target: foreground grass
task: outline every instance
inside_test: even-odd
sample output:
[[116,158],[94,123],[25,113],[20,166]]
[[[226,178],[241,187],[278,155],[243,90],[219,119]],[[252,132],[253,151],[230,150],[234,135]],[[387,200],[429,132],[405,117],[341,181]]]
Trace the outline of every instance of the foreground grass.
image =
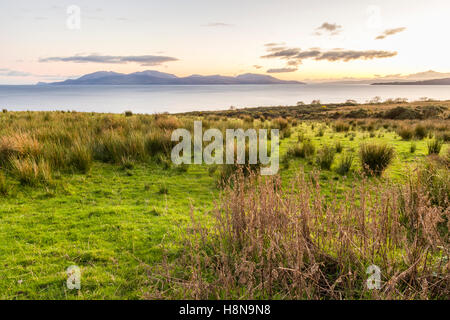
[[[166,255],[173,261],[182,253],[182,240],[189,225],[191,209],[203,224],[208,225],[214,205],[220,193],[217,187],[217,173],[211,175],[208,166],[189,166],[187,173],[174,168],[163,169],[163,165],[150,161],[136,162],[127,170],[118,165],[95,161],[87,174],[54,171],[51,183],[34,186],[21,185],[13,175],[5,174],[9,194],[0,196],[0,298],[7,299],[139,299],[148,294],[151,278],[147,272],[150,266],[159,264]],[[360,167],[359,160],[355,158],[351,172],[344,177],[335,172],[338,159],[346,152],[357,154],[362,142],[386,143],[394,147],[396,156],[381,179],[405,180],[405,170],[409,165],[413,166],[424,159],[428,152],[429,137],[415,142],[415,152],[411,154],[411,141],[402,140],[394,131],[382,128],[371,131],[355,130],[350,134],[333,131],[332,124],[304,122],[293,128],[290,136],[282,140],[281,155],[285,155],[289,147],[298,142],[298,134],[303,133],[319,149],[326,145],[332,146],[339,140],[344,150],[337,155],[331,169],[321,171],[320,180],[325,196],[335,195],[360,181],[360,177],[355,173]],[[289,160],[287,165],[280,163],[280,172],[283,183],[287,184],[303,167],[308,172],[318,169],[313,156],[305,159],[294,158]],[[82,270],[82,289],[78,291],[67,291],[65,283],[67,276],[65,272],[70,265],[78,265]],[[337,190],[329,182],[335,180],[342,182]],[[443,147],[442,153],[446,152],[448,144]]]
[[[15,186],[12,196],[0,200],[0,266],[1,270],[0,299],[119,299],[138,299],[149,280],[140,262],[151,264],[161,260],[161,242],[170,250],[176,249],[179,230],[189,219],[190,206],[195,206],[197,215],[207,214],[218,191],[215,187],[215,180],[207,174],[206,168],[192,166],[188,173],[179,173],[175,169],[163,170],[157,166],[141,165],[130,171],[125,171],[111,165],[96,164],[89,175],[70,175],[62,177],[53,188],[26,188]],[[78,265],[82,270],[82,288],[79,292],[67,291],[65,284],[66,277],[65,270],[72,265]],[[168,189],[168,194],[160,194],[161,185]]]

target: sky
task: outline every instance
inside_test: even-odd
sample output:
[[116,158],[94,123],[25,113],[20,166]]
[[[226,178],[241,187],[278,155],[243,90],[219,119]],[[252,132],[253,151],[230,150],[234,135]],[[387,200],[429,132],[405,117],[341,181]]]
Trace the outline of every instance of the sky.
[[156,70],[182,76],[194,74],[234,76],[245,73],[268,74],[285,80],[316,81],[339,79],[358,79],[409,75],[431,70],[444,73],[450,72],[448,32],[450,28],[450,0],[323,0],[319,1],[287,0],[207,0],[137,0],[117,1],[95,0],[33,0],[0,0],[0,84],[32,84],[39,81],[48,82],[72,78],[96,71],[112,71],[126,73],[148,70]]

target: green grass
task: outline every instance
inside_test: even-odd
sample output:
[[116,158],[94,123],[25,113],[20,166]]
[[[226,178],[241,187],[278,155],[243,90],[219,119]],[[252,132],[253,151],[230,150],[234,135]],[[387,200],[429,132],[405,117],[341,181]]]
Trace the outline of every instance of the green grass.
[[[0,194],[0,266],[1,270],[0,299],[139,299],[148,290],[149,280],[146,266],[160,262],[165,251],[173,259],[178,253],[182,233],[188,224],[191,210],[203,222],[208,222],[209,215],[220,192],[217,188],[217,173],[212,174],[209,166],[189,166],[187,170],[174,167],[163,169],[163,165],[134,163],[130,166],[100,163],[96,160],[87,174],[75,173],[63,173],[54,177],[51,184],[35,187],[23,186],[9,174],[1,183],[8,187],[8,194]],[[281,142],[281,155],[285,154],[290,147],[298,142],[297,134],[301,132],[319,149],[326,145],[333,146],[339,141],[345,154],[352,153],[356,156],[353,166],[356,170],[361,162],[357,160],[359,147],[362,142],[383,142],[395,147],[396,158],[383,174],[384,178],[403,179],[404,169],[427,155],[429,138],[417,141],[415,154],[410,152],[411,142],[403,140],[395,133],[380,129],[371,138],[368,132],[355,131],[354,139],[344,131],[337,133],[329,126],[315,125],[312,131],[310,123],[305,122],[294,128],[290,137]],[[320,181],[326,192],[338,194],[329,183],[329,179],[344,181],[342,188],[350,186],[360,178],[351,172],[346,178],[334,172],[339,161],[335,161],[330,170],[321,172]],[[288,168],[280,170],[284,184],[303,166],[307,172],[318,168],[313,157],[292,159]],[[72,265],[78,265],[82,270],[81,291],[68,291],[65,285],[66,277],[65,270]]]
[[[51,189],[14,186],[8,197],[0,199],[0,265],[2,277],[0,284],[0,299],[135,299],[140,298],[148,280],[143,263],[150,264],[161,260],[163,245],[171,252],[176,253],[179,230],[188,221],[191,205],[195,207],[195,215],[205,216],[212,207],[211,199],[218,196],[214,178],[209,176],[206,167],[191,166],[186,174],[175,170],[164,171],[156,166],[137,165],[130,176],[116,166],[96,163],[88,176],[76,174],[62,177]],[[80,292],[68,291],[65,286],[65,270],[72,265],[78,265],[82,270],[82,288]],[[159,194],[162,184],[169,190],[168,194]]]

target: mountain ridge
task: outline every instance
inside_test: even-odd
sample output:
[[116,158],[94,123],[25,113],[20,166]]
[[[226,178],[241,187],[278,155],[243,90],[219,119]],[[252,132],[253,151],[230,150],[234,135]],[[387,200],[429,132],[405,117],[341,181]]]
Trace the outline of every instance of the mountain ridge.
[[222,85],[245,84],[307,84],[303,82],[291,80],[282,80],[269,75],[265,75],[249,73],[239,75],[235,77],[230,76],[214,75],[205,76],[201,75],[192,75],[185,77],[178,77],[172,74],[151,70],[127,74],[108,71],[100,71],[84,75],[76,79],[69,79],[61,82],[43,83],[38,83],[38,85]]

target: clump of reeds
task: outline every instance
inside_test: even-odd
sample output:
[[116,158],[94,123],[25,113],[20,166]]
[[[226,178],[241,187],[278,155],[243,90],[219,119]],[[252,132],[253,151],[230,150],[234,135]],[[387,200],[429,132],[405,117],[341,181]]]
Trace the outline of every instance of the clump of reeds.
[[324,169],[329,170],[334,160],[335,154],[336,153],[335,148],[325,145],[318,151],[317,158],[317,162],[321,169]]
[[316,150],[314,143],[310,140],[308,139],[304,139],[303,142],[290,147],[287,152],[288,157],[292,157],[307,158],[315,154]]
[[443,141],[440,139],[434,138],[427,143],[428,150],[428,154],[430,155],[435,154],[439,154],[443,145]]
[[337,173],[341,175],[345,175],[350,172],[353,163],[354,157],[355,156],[351,153],[347,153],[342,155],[338,163],[336,170]]
[[11,167],[11,171],[13,175],[15,175],[21,184],[26,185],[34,186],[40,183],[47,183],[51,182],[51,170],[47,162],[42,159],[36,160],[33,158],[28,157],[26,158],[10,158]]
[[394,148],[385,144],[367,143],[363,143],[360,147],[360,153],[361,165],[367,174],[371,175],[375,175],[379,176],[389,165],[393,161],[395,154]]
[[414,135],[414,129],[409,126],[404,125],[396,129],[397,134],[404,140],[411,140]]
[[350,129],[350,124],[346,122],[342,121],[336,121],[334,124],[334,130],[337,132],[348,132]]

